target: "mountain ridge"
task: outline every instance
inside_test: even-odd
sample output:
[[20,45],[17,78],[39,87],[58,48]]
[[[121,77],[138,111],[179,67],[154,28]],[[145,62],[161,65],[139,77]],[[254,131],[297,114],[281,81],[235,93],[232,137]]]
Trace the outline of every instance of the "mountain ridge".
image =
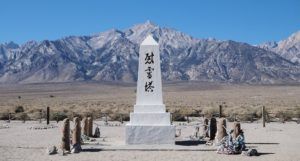
[[242,83],[265,83],[270,84],[280,82],[300,82],[300,68],[297,64],[266,47],[260,46],[256,47],[245,43],[236,42],[231,40],[222,41],[213,39],[198,39],[171,28],[161,27],[149,21],[124,30],[113,29],[89,36],[70,36],[51,41],[45,40],[40,42],[30,41],[17,46],[13,43],[0,44],[0,83],[27,83],[50,82],[91,81],[110,81],[133,82],[137,81],[138,56],[139,44],[147,35],[152,34],[158,41],[160,46],[162,74],[162,78],[167,81],[180,81],[184,80],[197,81],[219,82]]

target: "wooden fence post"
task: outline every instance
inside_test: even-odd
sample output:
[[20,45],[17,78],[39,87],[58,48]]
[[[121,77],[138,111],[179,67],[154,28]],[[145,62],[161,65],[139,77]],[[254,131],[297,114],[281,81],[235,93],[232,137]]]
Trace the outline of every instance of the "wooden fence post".
[[42,116],[43,118],[42,113],[43,112],[41,108],[40,112],[40,116],[39,123],[42,123]]
[[265,127],[265,106],[263,106],[262,109],[262,119],[263,127]]
[[105,113],[105,125],[108,125],[108,113]]
[[11,113],[9,113],[8,116],[8,123],[10,123],[11,119]]
[[173,124],[173,113],[170,112],[170,120],[172,126]]
[[223,117],[222,116],[222,105],[219,105],[219,118]]
[[122,125],[123,123],[123,116],[124,115],[120,114],[120,121]]
[[50,121],[50,107],[47,107],[46,116],[47,121],[47,125],[49,125]]
[[236,113],[234,113],[234,122],[237,120],[236,115]]

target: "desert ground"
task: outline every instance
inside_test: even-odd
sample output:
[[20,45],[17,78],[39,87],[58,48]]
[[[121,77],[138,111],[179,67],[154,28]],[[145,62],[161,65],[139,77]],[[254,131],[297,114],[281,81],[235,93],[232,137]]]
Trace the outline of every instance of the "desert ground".
[[[15,107],[20,105],[24,107],[25,111],[31,119],[35,120],[39,118],[39,110],[45,110],[48,105],[50,108],[51,112],[63,111],[68,115],[75,113],[84,115],[87,114],[99,115],[101,113],[128,113],[133,110],[133,106],[135,103],[135,84],[117,84],[90,82],[92,83],[60,83],[38,84],[1,85],[0,86],[0,113],[14,113]],[[181,110],[181,112],[190,113],[196,110],[200,110],[203,114],[207,114],[217,112],[219,105],[224,104],[224,114],[227,115],[234,113],[241,114],[251,114],[255,113],[259,115],[261,110],[261,106],[265,106],[268,112],[273,113],[287,113],[291,115],[300,115],[300,84],[290,85],[240,85],[222,84],[195,82],[175,82],[163,84],[163,98],[167,109],[171,112],[177,110]]]
[[[163,99],[169,112],[180,110],[185,114],[197,110],[208,115],[217,112],[220,104],[224,105],[224,115],[228,116],[233,113],[242,116],[256,113],[258,117],[262,106],[266,107],[267,111],[274,114],[279,113],[288,115],[291,119],[284,123],[277,121],[268,123],[264,129],[260,119],[256,119],[253,123],[242,121],[242,128],[245,133],[247,146],[258,150],[261,156],[250,157],[239,155],[222,155],[215,152],[216,147],[203,144],[199,144],[187,146],[183,145],[157,146],[125,146],[125,123],[108,121],[110,126],[104,125],[103,120],[98,114],[103,113],[128,113],[133,110],[133,106],[135,102],[135,84],[117,84],[92,82],[88,83],[79,83],[20,84],[16,85],[0,85],[0,115],[4,120],[0,121],[0,160],[6,161],[31,160],[114,160],[118,161],[125,160],[197,160],[254,160],[285,161],[300,161],[300,155],[298,151],[300,143],[299,135],[300,131],[300,125],[292,119],[299,118],[300,110],[300,85],[241,85],[189,82],[183,82],[164,83],[163,88]],[[75,114],[95,116],[95,125],[99,125],[101,132],[101,137],[95,141],[83,146],[84,151],[78,154],[69,154],[65,156],[58,154],[50,156],[46,154],[46,147],[53,145],[59,147],[61,138],[61,122],[51,121],[55,128],[39,130],[31,129],[35,127],[45,126],[45,120],[39,124],[39,110],[45,110],[48,105],[52,114],[61,111],[71,118]],[[177,139],[178,142],[189,140],[190,136],[194,135],[195,126],[201,126],[201,117],[183,123],[173,122],[177,129],[181,129],[182,133]],[[19,120],[16,115],[9,124],[4,117],[7,113],[15,113],[16,106],[23,106],[24,112],[28,117],[25,123]],[[231,128],[232,122],[229,122],[227,127]]]
[[[245,133],[247,147],[252,148],[256,148],[260,154],[260,156],[229,155],[219,154],[215,152],[216,147],[203,144],[197,144],[188,146],[182,145],[175,145],[167,146],[163,145],[155,146],[125,146],[124,138],[125,133],[124,124],[117,126],[104,126],[102,121],[96,121],[100,128],[101,133],[101,137],[90,143],[83,146],[84,151],[77,154],[70,154],[63,156],[60,154],[50,155],[46,154],[46,147],[53,145],[59,147],[61,138],[61,123],[51,122],[51,124],[59,127],[49,129],[37,130],[29,129],[33,127],[39,127],[46,122],[41,123],[30,121],[23,123],[19,121],[13,121],[9,124],[1,120],[0,125],[9,125],[9,128],[0,129],[0,147],[1,161],[38,161],[42,160],[46,161],[55,160],[72,161],[76,160],[85,161],[102,160],[117,161],[138,160],[136,161],[159,160],[168,160],[177,161],[194,160],[213,161],[217,160],[230,161],[250,160],[261,161],[300,161],[300,156],[298,151],[300,143],[299,135],[300,131],[300,125],[294,122],[280,123],[269,123],[264,129],[260,123],[242,123],[242,128]],[[177,138],[178,141],[183,140],[188,140],[193,133],[195,124],[192,123],[175,127],[182,130],[181,136]],[[118,125],[116,122],[111,124]],[[230,127],[231,123],[227,125]]]

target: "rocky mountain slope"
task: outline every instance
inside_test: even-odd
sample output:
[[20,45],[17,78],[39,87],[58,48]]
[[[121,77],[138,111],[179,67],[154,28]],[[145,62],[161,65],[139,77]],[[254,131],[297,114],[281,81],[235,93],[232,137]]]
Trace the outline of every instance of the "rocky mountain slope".
[[258,46],[264,49],[272,51],[279,54],[281,56],[291,61],[291,62],[298,63],[300,64],[300,31],[298,31],[286,39],[278,42],[267,42],[260,45]]
[[122,31],[114,29],[90,36],[72,36],[53,41],[46,40],[40,42],[30,41],[20,46],[12,42],[0,45],[0,83],[24,83],[47,82],[86,81],[90,80],[105,81],[112,81],[133,82],[137,80],[138,60],[138,54],[139,44],[147,35],[151,34],[159,41],[160,47],[163,79],[169,81],[194,80],[220,82],[245,83],[264,83],[289,82],[300,82],[300,66],[287,57],[279,55],[268,48],[264,47],[257,47],[244,43],[229,41],[221,41],[210,39],[197,39],[176,30],[170,28],[160,27],[148,21],[144,23],[136,25],[131,28]]

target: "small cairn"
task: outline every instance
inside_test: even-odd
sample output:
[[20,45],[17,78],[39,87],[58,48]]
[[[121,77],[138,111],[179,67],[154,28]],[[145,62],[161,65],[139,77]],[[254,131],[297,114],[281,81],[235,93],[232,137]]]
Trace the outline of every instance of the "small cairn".
[[70,151],[70,122],[68,118],[67,118],[63,120],[62,135],[61,149],[64,151]]
[[225,136],[227,135],[226,128],[226,119],[224,118],[220,118],[218,123],[217,130],[217,138],[216,136],[217,140],[217,143],[220,143]]
[[82,134],[87,136],[88,132],[88,121],[87,117],[84,117],[82,120]]
[[87,129],[88,133],[87,131],[87,136],[92,137],[93,137],[93,121],[92,117],[88,117],[87,119],[88,123],[88,131]]
[[209,121],[206,117],[204,120],[203,128],[203,132],[202,133],[204,138],[209,137],[208,129],[208,125]]
[[80,119],[77,117],[75,117],[74,120],[74,127],[72,135],[72,148],[71,152],[73,153],[77,153],[81,151],[81,130]]
[[50,155],[57,154],[58,148],[57,150],[56,146],[49,146],[48,148],[47,146],[46,153],[46,154]]
[[240,135],[241,131],[241,126],[239,122],[234,122],[233,127],[233,134],[232,135],[233,139],[235,139]]
[[214,140],[216,135],[217,129],[217,125],[216,120],[213,116],[210,121],[210,137],[209,135],[210,139],[210,140]]

